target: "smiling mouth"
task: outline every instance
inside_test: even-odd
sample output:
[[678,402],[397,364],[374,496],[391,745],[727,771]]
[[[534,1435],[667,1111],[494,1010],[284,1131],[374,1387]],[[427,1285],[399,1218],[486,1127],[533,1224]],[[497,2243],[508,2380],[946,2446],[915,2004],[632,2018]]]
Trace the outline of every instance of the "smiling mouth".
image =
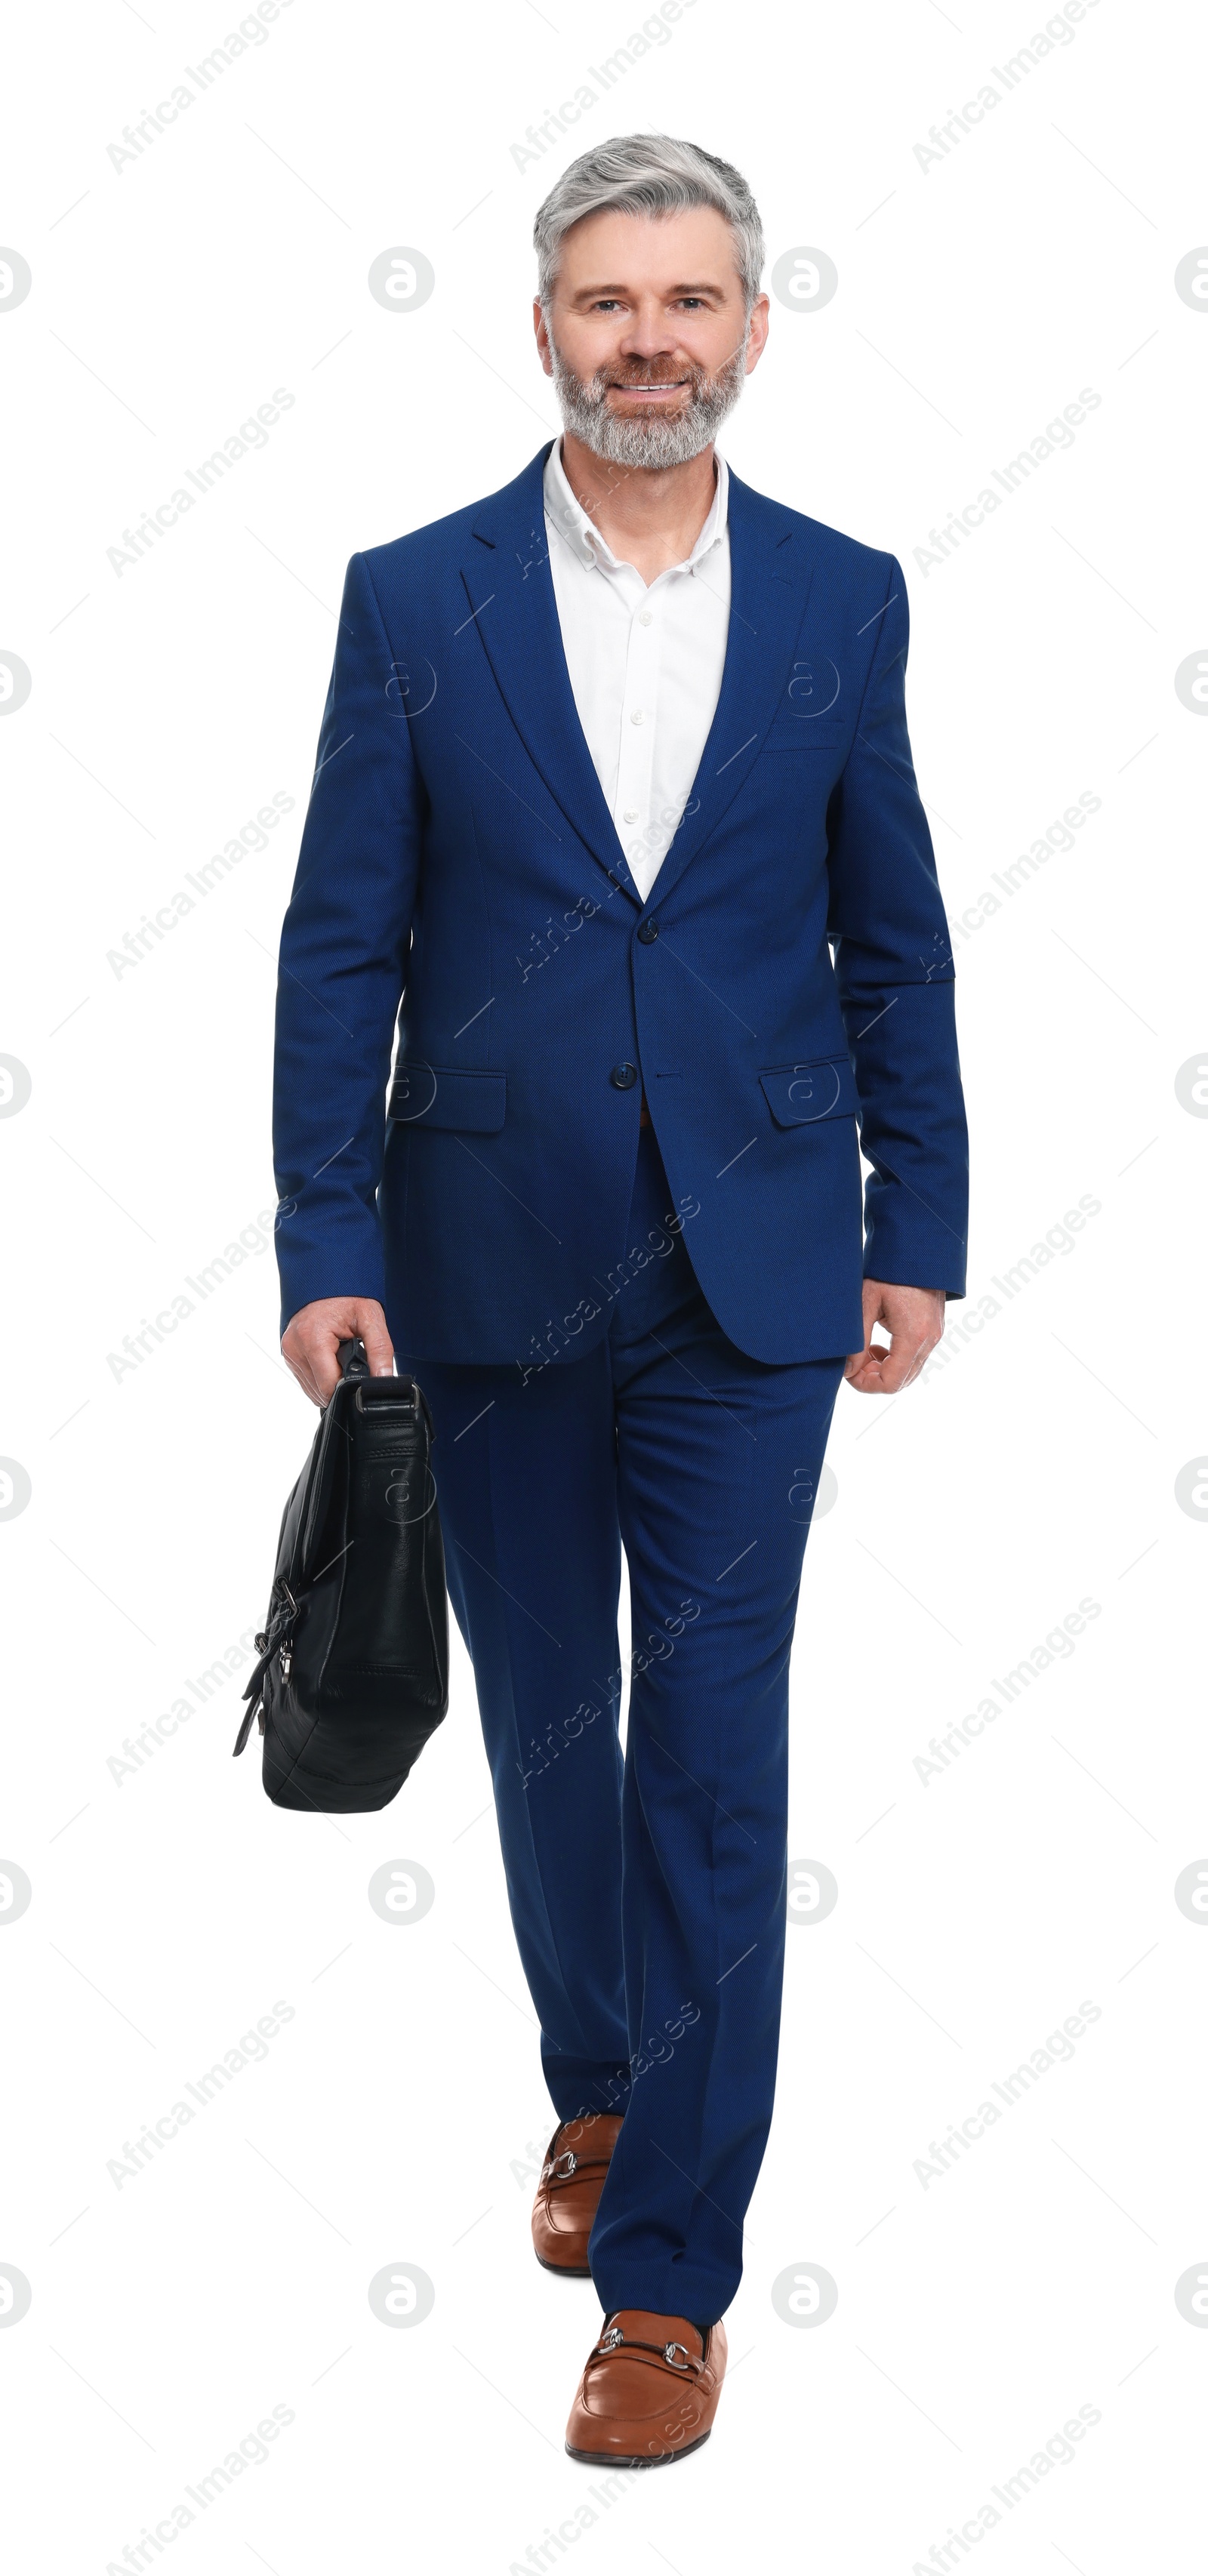
[[688,378],[669,382],[661,381],[649,383],[631,383],[611,385],[608,390],[621,394],[645,397],[670,395],[682,389],[689,383]]

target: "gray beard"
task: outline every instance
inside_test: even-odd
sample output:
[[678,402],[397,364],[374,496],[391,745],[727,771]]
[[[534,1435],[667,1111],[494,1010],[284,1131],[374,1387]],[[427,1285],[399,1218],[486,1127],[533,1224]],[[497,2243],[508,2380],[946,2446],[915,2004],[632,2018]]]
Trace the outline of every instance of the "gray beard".
[[713,441],[719,427],[737,402],[745,380],[745,340],[714,377],[695,370],[686,407],[674,420],[655,415],[624,418],[612,414],[605,403],[609,380],[601,369],[589,381],[578,377],[561,356],[550,334],[554,381],[565,428],[601,459],[627,469],[664,470],[687,463]]

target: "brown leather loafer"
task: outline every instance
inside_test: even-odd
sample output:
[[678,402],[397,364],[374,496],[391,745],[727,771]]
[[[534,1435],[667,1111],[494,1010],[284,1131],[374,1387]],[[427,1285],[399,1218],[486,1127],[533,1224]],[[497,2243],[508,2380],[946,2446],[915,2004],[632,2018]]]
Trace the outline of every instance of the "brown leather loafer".
[[560,2124],[554,2133],[541,2172],[532,2213],[532,2234],[537,2259],[545,2268],[573,2276],[590,2277],[587,2248],[608,2167],[623,2122],[620,2115],[592,2114]]
[[565,2449],[575,2460],[632,2469],[668,2463],[702,2446],[711,2432],[726,2367],[727,2341],[723,2323],[710,2327],[704,2337],[689,2320],[642,2311],[624,2310],[611,2314],[587,2361],[568,2423]]

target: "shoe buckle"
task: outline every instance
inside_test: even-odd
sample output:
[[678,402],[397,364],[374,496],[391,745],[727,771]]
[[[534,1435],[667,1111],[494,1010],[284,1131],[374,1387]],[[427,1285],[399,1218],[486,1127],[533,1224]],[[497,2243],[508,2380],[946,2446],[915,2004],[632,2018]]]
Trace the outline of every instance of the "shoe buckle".
[[566,2150],[561,2152],[547,2167],[547,2173],[551,2178],[568,2179],[574,2175],[578,2167],[578,2158],[573,2151]]
[[599,2347],[601,2351],[613,2351],[624,2343],[624,2336],[619,2327],[613,2326],[606,2331],[601,2337]]
[[[667,2364],[674,2369],[681,2370],[688,2368],[691,2357],[687,2348],[678,2342],[670,2341],[663,2347],[663,2356]],[[682,2362],[675,2359],[676,2354],[683,2354]]]

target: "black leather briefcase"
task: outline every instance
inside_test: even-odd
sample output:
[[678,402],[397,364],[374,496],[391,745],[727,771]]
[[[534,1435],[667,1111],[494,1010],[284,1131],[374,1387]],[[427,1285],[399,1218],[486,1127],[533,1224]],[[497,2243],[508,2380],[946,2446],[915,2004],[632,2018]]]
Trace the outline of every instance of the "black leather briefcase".
[[248,1706],[233,1752],[242,1753],[255,1718],[263,1737],[263,1786],[278,1806],[327,1814],[377,1810],[390,1803],[448,1707],[448,1639],[443,1546],[431,1463],[432,1427],[428,1406],[414,1379],[371,1377],[361,1342],[340,1344],[341,1379],[322,1414],[310,1457],[285,1506],[266,1628],[256,1639],[260,1658],[244,1694]]

